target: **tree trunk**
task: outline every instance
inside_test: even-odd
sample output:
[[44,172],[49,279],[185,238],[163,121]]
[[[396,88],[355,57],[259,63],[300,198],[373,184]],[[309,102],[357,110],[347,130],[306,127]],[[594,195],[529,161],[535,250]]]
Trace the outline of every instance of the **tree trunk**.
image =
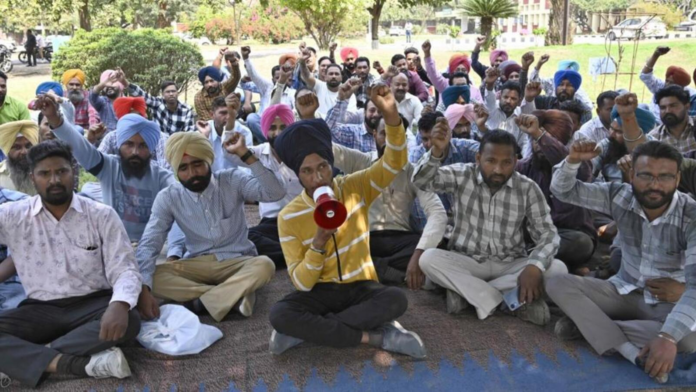
[[379,25],[381,14],[385,1],[386,0],[375,0],[374,4],[368,10],[371,16],[371,36],[372,44],[371,46],[373,50],[379,50]]
[[157,27],[160,29],[166,29],[170,27],[169,22],[166,15],[168,6],[167,0],[160,0],[158,4],[158,16]]
[[89,0],[83,0],[82,4],[78,10],[79,18],[80,28],[88,31],[92,31],[91,24],[91,18],[89,8]]
[[[549,20],[549,27],[545,41],[545,45],[562,45],[563,24],[564,2],[563,0],[550,0],[552,13],[551,12]],[[573,24],[569,22],[567,38],[567,44],[572,44],[572,38]]]
[[490,38],[485,41],[483,48],[486,52],[490,48],[492,41],[491,33],[492,31],[493,19],[490,17],[482,17],[480,27],[481,25],[481,34]]

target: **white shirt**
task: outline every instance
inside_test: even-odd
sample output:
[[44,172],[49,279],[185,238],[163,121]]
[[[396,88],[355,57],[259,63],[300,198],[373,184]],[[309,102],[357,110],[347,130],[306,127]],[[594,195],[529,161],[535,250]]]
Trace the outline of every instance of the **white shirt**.
[[[407,92],[405,97],[402,101],[397,103],[398,112],[408,121],[410,129],[414,129],[414,124],[418,124],[417,123],[421,116],[421,113],[423,109],[423,105],[417,97]],[[407,129],[407,132],[410,133],[410,130]]]
[[[330,91],[326,83],[315,78],[315,83],[314,90],[318,98],[319,102],[319,107],[317,111],[319,113],[325,118],[330,109],[334,107],[337,101],[338,97],[338,91],[334,92]],[[357,111],[357,102],[354,94],[349,98],[348,111]]]
[[16,268],[28,297],[35,300],[46,301],[87,295],[101,290],[114,289],[111,302],[120,301],[128,303],[131,308],[135,307],[141,290],[142,279],[131,242],[120,218],[111,207],[74,194],[70,206],[59,222],[44,206],[40,197],[36,196],[12,203],[3,204],[0,208],[0,243],[7,244],[11,250]]
[[230,162],[226,160],[224,155],[225,149],[222,147],[224,142],[229,136],[233,132],[241,133],[244,136],[246,145],[253,145],[253,136],[250,130],[238,121],[235,121],[235,125],[232,132],[227,131],[223,131],[223,135],[219,136],[216,131],[215,128],[214,120],[209,120],[210,133],[209,138],[215,154],[215,159],[211,167],[214,173],[218,171],[234,167]]
[[516,118],[521,114],[521,107],[516,107],[513,113],[509,118],[502,110],[496,97],[496,92],[485,89],[485,99],[486,107],[489,112],[489,117],[486,123],[487,128],[490,130],[498,129],[507,131],[513,135],[522,151],[523,158],[527,156],[531,153],[531,145],[529,136],[525,132],[521,131],[515,122]]
[[573,138],[574,140],[585,139],[593,141],[599,143],[603,140],[609,137],[610,130],[605,127],[602,123],[599,117],[593,117],[591,120],[582,125],[579,131],[575,133]]

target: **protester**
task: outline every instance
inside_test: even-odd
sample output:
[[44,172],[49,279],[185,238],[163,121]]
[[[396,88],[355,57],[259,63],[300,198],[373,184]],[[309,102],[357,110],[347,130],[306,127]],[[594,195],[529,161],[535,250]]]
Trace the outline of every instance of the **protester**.
[[[554,78],[542,78],[540,75],[541,68],[551,58],[547,53],[541,56],[536,65],[528,75],[528,80],[541,83],[542,88],[547,96],[555,96],[557,88]],[[580,72],[580,64],[574,60],[559,60],[557,71],[572,70],[576,72]],[[592,108],[593,103],[589,96],[581,86],[575,93],[575,100],[579,101],[587,108]]]
[[[325,81],[318,80],[312,75],[307,67],[307,63],[309,54],[307,50],[299,60],[300,75],[310,89],[314,90],[319,100],[319,107],[318,111],[324,118],[330,109],[335,106],[338,95],[338,90],[342,82],[341,67],[335,64],[330,64],[326,69],[326,76]],[[355,96],[351,95],[349,99],[349,110],[354,111],[358,108]]]
[[475,125],[480,135],[484,133],[489,129],[485,126],[488,118],[488,112],[482,105],[478,104],[475,105],[471,104],[462,105],[458,104],[452,104],[447,109],[444,115],[452,132],[452,138],[473,139],[478,139],[478,135],[472,135],[472,126]]
[[[423,110],[423,106],[420,100],[415,96],[409,93],[409,83],[407,74],[404,71],[391,78],[391,88],[392,94],[396,100],[399,112],[406,120],[410,124],[417,123]],[[412,131],[406,130],[410,133]]]
[[[293,89],[290,85],[292,78],[294,67],[287,64],[280,66],[273,67],[273,72],[275,83],[275,87],[273,88],[271,100],[270,105],[282,104],[281,103],[289,106],[295,111],[295,102],[297,90]],[[307,89],[305,86],[303,89]]]
[[409,71],[405,55],[397,54],[391,58],[392,66],[381,77],[389,83],[393,77],[402,72],[404,72],[408,78],[409,86],[409,90],[408,92],[417,97],[422,102],[427,102],[430,96],[423,81],[417,72]]
[[31,148],[39,143],[38,128],[37,124],[30,120],[7,122],[0,126],[0,149],[7,158],[0,163],[0,187],[20,192],[29,195],[36,195],[36,190],[33,182],[31,178],[31,166],[28,153]]
[[107,70],[102,73],[100,77],[100,83],[91,90],[88,97],[90,103],[98,113],[99,117],[106,128],[108,133],[116,129],[117,119],[114,112],[113,102],[123,94],[124,89],[124,85],[123,81],[125,77],[123,73],[119,68],[115,70]]
[[377,81],[376,77],[370,73],[370,60],[366,57],[360,57],[356,59],[355,66],[355,74],[362,82],[362,84],[355,93],[357,108],[365,110],[366,104],[369,100],[368,90]]
[[612,120],[611,115],[615,99],[619,94],[614,91],[605,91],[598,95],[596,103],[597,104],[596,111],[597,116],[593,118],[582,126],[579,131],[574,134],[573,138],[576,140],[582,138],[590,140],[596,143],[600,143],[608,137],[611,133],[610,126]]
[[16,121],[27,120],[31,119],[30,114],[28,110],[27,105],[12,97],[7,94],[8,90],[8,83],[7,85],[8,78],[6,74],[0,71],[0,125],[10,122]]
[[86,77],[83,71],[79,69],[69,69],[62,74],[61,82],[65,88],[65,97],[68,98],[74,107],[74,124],[84,129],[87,129],[100,123],[100,119],[97,112],[91,105],[89,99],[89,90],[84,88]]
[[219,97],[226,97],[234,92],[241,78],[238,60],[235,58],[231,61],[232,67],[232,76],[223,82],[222,74],[219,69],[212,66],[201,68],[198,73],[198,78],[203,87],[194,97],[194,105],[196,112],[198,121],[208,121],[212,119],[213,115],[213,101]]
[[163,81],[160,86],[162,97],[153,96],[146,92],[139,86],[125,80],[125,88],[128,89],[131,97],[143,97],[147,106],[150,110],[153,120],[159,124],[162,132],[170,135],[177,132],[187,132],[195,130],[193,109],[188,105],[178,100],[179,91],[175,82],[171,81]]
[[[580,87],[582,82],[582,76],[577,72],[572,70],[563,70],[557,71],[554,77],[554,84],[556,87],[556,92],[555,96],[540,96],[542,88],[540,83],[528,83],[525,90],[525,100],[522,107],[532,106],[526,109],[527,113],[537,109],[543,110],[550,109],[560,109],[560,104],[565,101],[576,99],[576,93]],[[584,124],[591,119],[592,115],[589,107],[585,107],[585,111],[580,123]]]
[[[71,102],[63,97],[64,95],[63,89],[60,83],[50,81],[46,82],[41,82],[35,91],[36,96],[45,95],[49,95],[58,103],[60,110],[66,121],[74,125],[75,109]],[[37,101],[33,100],[28,105],[29,109],[34,110],[35,102]]]
[[[448,79],[436,69],[435,61],[431,54],[432,46],[428,39],[421,45],[424,52],[426,73],[431,83],[439,94],[443,94],[444,90],[449,86],[462,85],[470,86],[471,98],[474,102],[483,102],[480,90],[474,86],[470,79],[469,75],[471,67],[470,60],[466,54],[456,54],[451,57],[448,66]],[[441,96],[438,100],[438,106],[442,102]],[[456,79],[460,79],[458,82]]]
[[[359,57],[359,53],[357,49],[353,47],[343,47],[340,52],[340,56],[342,61],[342,73],[343,77],[342,82],[344,82],[348,79],[354,76],[355,70],[356,61]],[[335,44],[332,45],[333,50],[330,50],[331,58],[334,59]],[[328,72],[328,67],[326,69]]]
[[467,85],[451,85],[444,90],[441,95],[442,102],[443,102],[445,109],[454,103],[463,105],[469,103],[471,100],[471,88]]
[[529,135],[518,127],[516,120],[522,112],[520,106],[522,92],[519,83],[514,81],[507,82],[500,87],[500,100],[496,100],[496,95],[494,90],[496,81],[498,78],[499,70],[491,67],[486,71],[487,75],[485,81],[485,96],[486,108],[489,114],[488,120],[486,123],[486,129],[498,129],[506,131],[513,135],[522,152],[522,156],[528,156],[531,152],[531,143]]
[[429,85],[433,85],[429,78],[426,70],[422,66],[420,57],[418,49],[414,47],[409,47],[404,50],[404,55],[407,61],[407,68],[409,71],[416,72],[426,85],[426,87]]
[[654,67],[660,57],[669,53],[670,48],[665,46],[659,46],[654,51],[650,58],[646,62],[640,74],[640,78],[650,92],[654,94],[649,103],[650,109],[657,118],[661,120],[661,112],[657,98],[657,93],[665,87],[674,86],[678,86],[686,90],[689,96],[696,95],[696,90],[690,87],[691,81],[691,76],[684,68],[674,65],[668,66],[664,80],[659,79],[653,72]]
[[[22,301],[26,299],[26,294],[19,278],[16,274],[10,274],[10,270],[14,268],[14,262],[9,257],[7,245],[0,244],[0,314],[7,310],[16,308]],[[22,193],[6,189],[0,189],[0,205],[26,199],[28,196]]]
[[[262,114],[271,103],[271,98],[278,79],[275,76],[275,67],[272,81],[262,76],[256,69],[250,58],[251,49],[248,45],[241,48],[241,54],[247,74],[255,85],[259,91],[260,99],[259,107],[257,113],[252,113],[247,116],[246,123],[249,128],[256,139],[263,144],[266,140],[261,130],[260,122]],[[278,72],[280,72],[280,66],[278,66]]]
[[[487,39],[486,35],[477,37],[475,46],[471,56],[471,66],[474,70],[481,78],[482,80],[486,78],[486,71],[489,67],[480,63],[479,60],[479,54],[482,46]],[[492,51],[489,57],[491,66],[495,67],[499,66],[502,62],[507,61],[509,57],[506,51],[501,49],[497,49]]]
[[681,154],[686,154],[696,150],[696,128],[694,118],[688,115],[690,102],[689,93],[680,86],[670,85],[656,92],[655,96],[655,100],[659,106],[659,112],[662,125],[658,126],[647,135],[650,140],[661,141],[675,147]]

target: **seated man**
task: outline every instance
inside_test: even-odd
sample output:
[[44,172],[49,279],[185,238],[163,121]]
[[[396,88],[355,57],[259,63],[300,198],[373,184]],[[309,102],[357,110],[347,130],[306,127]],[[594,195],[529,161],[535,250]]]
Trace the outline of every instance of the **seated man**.
[[0,242],[9,246],[13,254],[14,265],[29,298],[17,308],[0,314],[0,371],[28,386],[36,387],[48,372],[96,378],[111,377],[123,378],[131,375],[127,361],[120,349],[114,347],[136,337],[140,328],[140,320],[135,309],[142,283],[131,245],[124,227],[114,210],[107,206],[73,194],[72,155],[69,148],[58,141],[47,141],[32,148],[29,153],[32,176],[38,195],[0,208]]
[[[519,303],[526,303],[515,313],[519,318],[543,326],[550,321],[549,309],[542,297],[544,277],[568,273],[564,263],[554,259],[560,241],[551,217],[550,209],[540,188],[535,182],[515,172],[519,147],[514,136],[505,131],[497,130],[487,132],[482,139],[476,163],[441,166],[449,142],[447,122],[440,118],[431,135],[431,150],[417,163],[413,178],[414,184],[422,190],[451,194],[457,204],[453,231],[449,240],[448,250],[431,249],[422,254],[420,268],[432,282],[447,289],[447,311],[454,314],[464,309],[467,302],[475,306],[479,319],[484,319],[491,315],[503,300],[503,291],[518,290]],[[525,224],[536,246],[528,254],[525,249],[524,232]]]
[[595,142],[581,140],[574,143],[568,156],[556,169],[551,185],[554,196],[563,201],[611,215],[617,223],[622,254],[620,271],[608,281],[572,276],[560,276],[550,279],[546,285],[548,295],[568,315],[556,324],[555,331],[560,338],[566,340],[583,336],[600,355],[614,349],[629,361],[639,366],[659,382],[666,382],[677,352],[696,352],[696,310],[693,303],[695,293],[694,249],[696,245],[696,203],[687,195],[677,191],[681,175],[679,168],[683,159],[676,149],[664,143],[653,141],[641,145],[632,152],[631,184],[605,183],[586,184],[576,179],[577,170],[582,162],[591,160],[597,153]]
[[658,126],[648,134],[648,139],[653,140],[661,141],[675,147],[681,154],[687,154],[696,150],[696,120],[689,116],[690,102],[689,92],[678,86],[671,85],[656,92],[655,99],[659,107],[660,119],[662,124]]
[[[560,104],[569,100],[579,100],[577,93],[582,83],[582,76],[576,71],[571,69],[567,70],[559,70],[554,74],[555,96],[540,96],[542,89],[540,82],[532,82],[528,83],[525,89],[525,98],[522,105],[524,113],[529,113],[534,110],[539,109],[543,110],[550,109],[560,109]],[[592,117],[591,108],[585,107],[584,113],[581,119],[581,125],[587,123]]]
[[[14,270],[14,263],[8,256],[8,250],[6,245],[0,245],[0,313],[7,310],[16,308],[26,297],[25,291],[18,277],[14,273],[10,273]],[[6,189],[0,189],[0,205],[26,199],[27,195],[14,191]]]
[[[385,191],[374,201],[369,210],[371,256],[381,283],[401,284],[406,279],[409,289],[418,290],[422,286],[424,277],[419,267],[419,259],[425,250],[437,247],[442,239],[447,225],[447,215],[441,201],[435,193],[422,191],[416,188],[410,180],[414,167],[408,162],[406,167],[400,172]],[[386,123],[380,115],[377,129],[372,132],[377,146],[377,151],[366,153],[344,147],[338,144],[333,143],[334,166],[346,174],[350,174],[367,169],[382,157],[386,148]],[[415,231],[410,224],[411,213],[417,198],[425,213],[427,221],[422,234]],[[402,118],[402,124],[406,121]]]
[[[279,234],[290,277],[297,290],[274,305],[269,316],[274,329],[270,342],[270,353],[279,354],[304,341],[335,347],[354,347],[362,343],[419,358],[425,357],[425,350],[420,339],[415,333],[406,331],[394,321],[407,310],[407,298],[399,288],[381,286],[377,281],[377,275],[370,257],[368,211],[372,203],[393,180],[407,162],[406,139],[394,98],[386,85],[374,85],[371,92],[371,100],[384,115],[387,129],[386,149],[382,158],[367,169],[350,175],[334,178],[330,130],[322,120],[309,120],[296,123],[285,129],[275,142],[276,149],[282,161],[296,173],[305,190],[281,211],[279,219]],[[351,214],[338,230],[328,230],[318,227],[313,218],[315,189],[329,187]]]
[[0,163],[0,187],[21,192],[30,195],[35,195],[36,191],[30,176],[30,172],[28,156],[28,150],[33,146],[39,143],[39,136],[38,127],[36,123],[30,120],[22,120],[7,123],[0,125],[0,149],[7,158]]
[[[558,110],[548,110],[544,111],[535,111],[533,115],[521,115],[517,120],[522,131],[528,134],[532,143],[532,155],[522,160],[518,161],[516,171],[531,179],[539,185],[551,210],[551,214],[553,222],[558,231],[560,242],[556,258],[564,262],[571,272],[580,275],[587,275],[590,271],[586,264],[593,255],[597,241],[597,233],[593,225],[592,216],[589,210],[564,203],[552,197],[549,188],[551,182],[553,166],[559,163],[567,156],[568,152],[566,145],[572,138],[572,120],[566,113]],[[577,178],[585,182],[591,182],[591,167],[590,163],[585,163],[578,172]]]
[[[145,283],[157,297],[187,303],[196,312],[207,310],[216,321],[221,321],[238,302],[240,314],[250,318],[255,302],[255,292],[269,282],[274,274],[274,264],[268,257],[258,256],[252,241],[248,241],[248,233],[244,210],[245,201],[273,202],[282,198],[286,193],[282,182],[246,148],[244,138],[237,134],[226,143],[228,153],[237,155],[251,167],[251,176],[235,169],[212,172],[214,155],[212,144],[198,132],[180,132],[172,135],[167,143],[166,156],[179,181],[162,190],[156,197],[151,216],[137,250],[137,256]],[[187,252],[182,259],[155,266],[156,260],[175,221],[184,233]]]

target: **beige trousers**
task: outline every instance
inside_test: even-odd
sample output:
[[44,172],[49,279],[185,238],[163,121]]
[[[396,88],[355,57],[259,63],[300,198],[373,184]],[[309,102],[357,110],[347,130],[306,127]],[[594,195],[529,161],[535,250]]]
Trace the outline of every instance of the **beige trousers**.
[[[479,319],[485,319],[492,313],[503,300],[503,293],[517,286],[517,278],[528,264],[528,258],[521,258],[507,263],[489,261],[485,263],[480,263],[464,254],[437,249],[430,249],[425,251],[420,260],[420,267],[423,272],[433,283],[455,292],[464,298],[467,302],[475,307]],[[560,260],[553,260],[552,264],[544,273],[544,278],[568,273],[567,267]]]
[[221,321],[229,312],[236,303],[245,296],[253,293],[260,288],[270,282],[275,272],[275,267],[272,261],[266,256],[249,257],[241,257],[229,260],[217,261],[215,255],[207,255],[188,259],[184,259],[157,265],[153,280],[153,294],[157,297],[180,302],[190,301],[198,298],[216,321]]

